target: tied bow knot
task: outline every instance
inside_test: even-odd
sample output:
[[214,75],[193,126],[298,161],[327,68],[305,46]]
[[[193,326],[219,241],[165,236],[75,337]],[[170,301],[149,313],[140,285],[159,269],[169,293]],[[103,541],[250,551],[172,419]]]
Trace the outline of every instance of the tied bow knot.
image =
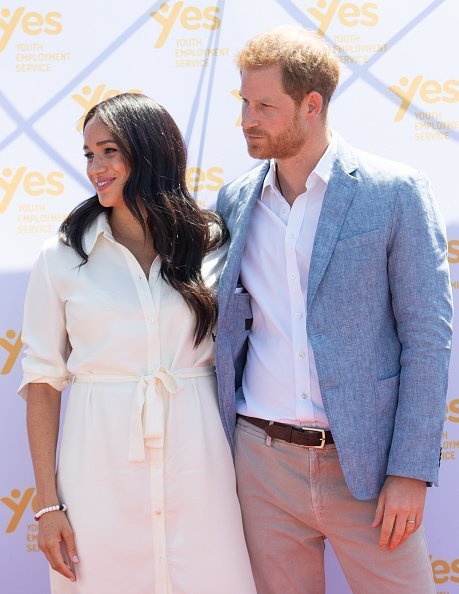
[[175,394],[178,390],[177,380],[173,373],[163,366],[159,366],[152,374],[141,377],[138,383],[136,392],[132,407],[130,431],[129,462],[145,461],[145,440],[149,441],[148,446],[154,448],[162,448],[164,444],[164,391],[169,395]]
[[147,387],[153,382],[161,382],[168,392],[172,394],[176,393],[178,389],[177,381],[173,373],[163,366],[159,366],[151,375],[144,376],[143,375],[141,379]]

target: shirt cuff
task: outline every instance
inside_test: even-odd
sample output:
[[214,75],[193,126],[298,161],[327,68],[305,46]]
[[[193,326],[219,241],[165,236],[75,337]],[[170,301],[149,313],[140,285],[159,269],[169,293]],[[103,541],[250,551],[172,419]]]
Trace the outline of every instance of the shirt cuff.
[[28,394],[28,385],[32,383],[45,383],[49,385],[57,391],[62,392],[67,386],[69,382],[69,377],[60,378],[45,376],[38,376],[30,374],[24,374],[20,385],[18,389],[18,394],[25,400],[27,400]]

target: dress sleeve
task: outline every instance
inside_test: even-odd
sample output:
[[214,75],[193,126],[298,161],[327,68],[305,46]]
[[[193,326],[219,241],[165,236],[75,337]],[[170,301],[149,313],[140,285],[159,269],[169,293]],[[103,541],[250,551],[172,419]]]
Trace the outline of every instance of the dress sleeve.
[[66,363],[69,353],[69,345],[65,321],[65,304],[60,298],[50,278],[47,259],[46,247],[41,253],[32,270],[25,299],[22,339],[25,349],[22,363],[23,377],[18,392],[23,398],[27,399],[28,383],[46,383],[61,392],[68,385],[69,376]]
[[229,247],[229,239],[224,244],[214,251],[204,257],[201,270],[203,279],[206,285],[215,292],[217,291],[219,279],[226,259]]

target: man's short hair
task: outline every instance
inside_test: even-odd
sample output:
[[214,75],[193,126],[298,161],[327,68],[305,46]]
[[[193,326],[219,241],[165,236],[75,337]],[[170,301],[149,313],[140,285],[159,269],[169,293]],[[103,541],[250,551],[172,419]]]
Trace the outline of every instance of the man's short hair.
[[325,113],[339,80],[340,68],[339,58],[331,47],[319,36],[311,31],[295,25],[287,25],[274,28],[258,35],[248,42],[236,58],[236,62],[240,70],[261,68],[276,65],[281,65],[284,90],[296,103],[300,103],[308,92],[315,91],[321,94]]

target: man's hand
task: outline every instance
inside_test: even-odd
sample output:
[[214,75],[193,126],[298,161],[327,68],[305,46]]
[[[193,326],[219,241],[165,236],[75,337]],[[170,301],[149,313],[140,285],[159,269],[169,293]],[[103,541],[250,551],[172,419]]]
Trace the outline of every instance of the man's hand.
[[389,551],[393,551],[409,537],[421,524],[423,517],[426,493],[426,485],[425,481],[410,478],[394,476],[388,476],[380,493],[372,527],[377,527],[381,525],[381,531],[379,544],[382,549],[388,546]]

